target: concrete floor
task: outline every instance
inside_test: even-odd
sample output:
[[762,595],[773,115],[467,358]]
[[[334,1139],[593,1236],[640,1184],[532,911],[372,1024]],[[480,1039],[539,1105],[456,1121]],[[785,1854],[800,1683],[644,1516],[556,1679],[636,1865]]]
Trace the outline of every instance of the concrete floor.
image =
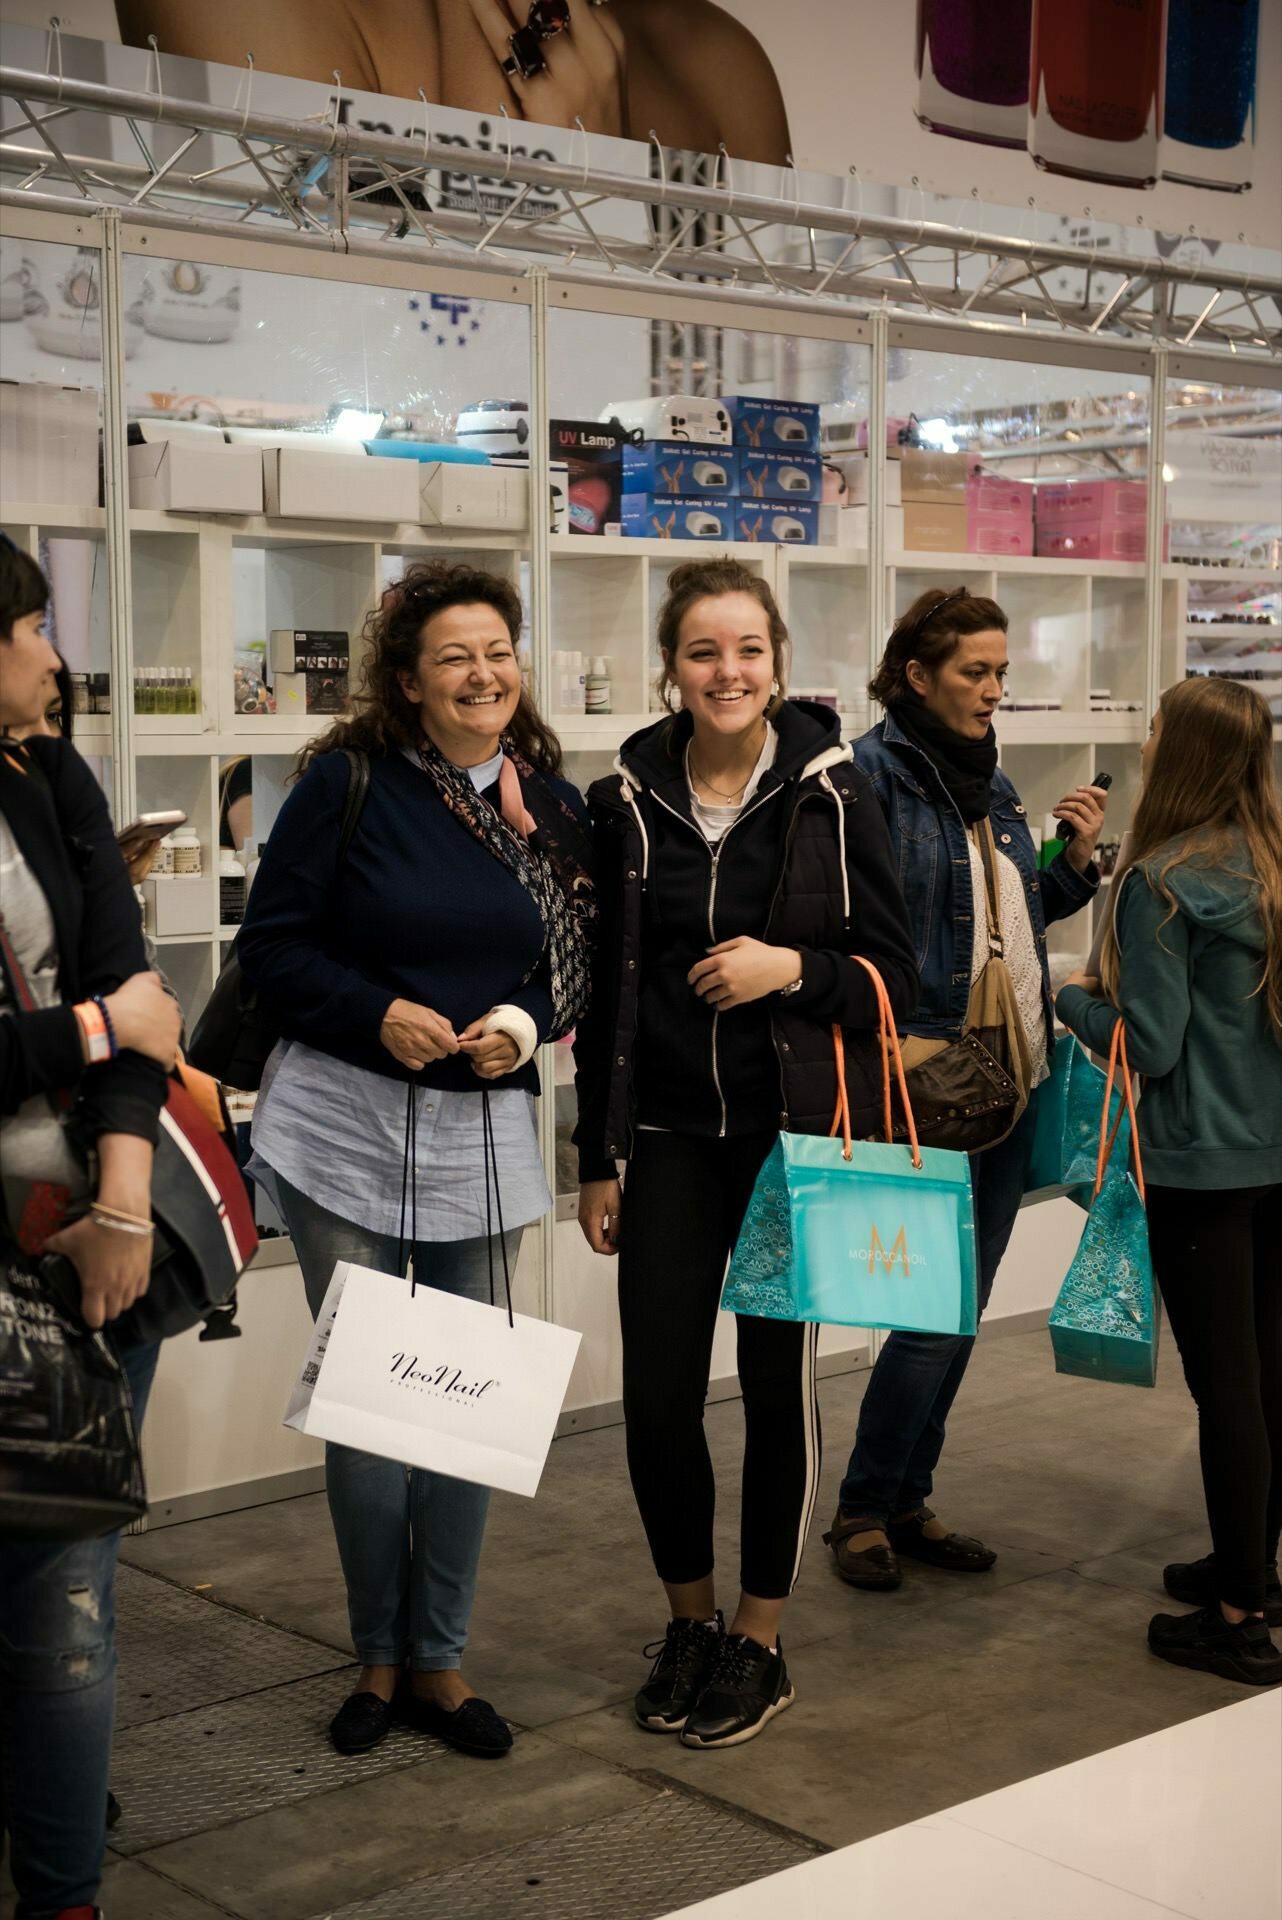
[[[656,1915],[735,1883],[736,1837],[751,1878],[1239,1700],[1240,1688],[1154,1662],[1142,1642],[1164,1561],[1205,1550],[1193,1417],[1171,1344],[1154,1393],[1055,1377],[1044,1333],[984,1339],[957,1407],[936,1502],[943,1518],[1000,1548],[993,1573],[966,1577],[913,1569],[897,1595],[857,1595],[836,1578],[820,1536],[832,1511],[866,1374],[828,1380],[821,1393],[828,1462],[806,1567],[783,1631],[798,1703],[757,1741],[737,1750],[702,1754],[636,1728],[629,1698],[648,1668],[640,1648],[663,1632],[664,1612],[631,1502],[619,1428],[556,1442],[537,1501],[495,1495],[474,1623],[470,1678],[520,1730],[512,1758],[486,1766],[421,1741],[399,1753],[393,1772],[290,1784],[291,1802],[229,1812],[213,1803],[189,1819],[186,1834],[112,1861],[105,1890],[108,1914],[133,1920],[308,1920],[358,1902],[362,1913],[575,1915],[625,1910],[604,1880],[617,1870],[629,1914]],[[200,1656],[201,1632],[185,1627],[160,1679],[172,1692],[148,1727],[120,1733],[120,1764],[143,1733],[177,1770],[210,1702],[240,1700],[255,1739],[272,1743],[275,1701],[301,1686],[316,1694],[301,1761],[321,1764],[324,1717],[349,1689],[344,1593],[323,1496],[310,1496],[128,1539],[123,1560],[184,1606],[198,1623],[273,1622],[251,1681]],[[691,1890],[634,1871],[668,1820],[700,1815],[723,1851]],[[562,1831],[617,1836],[587,1895],[557,1899],[521,1861],[553,1859]],[[724,1489],[720,1561],[733,1578],[741,1407],[733,1401],[709,1409],[708,1428]],[[413,1883],[430,1871],[454,1890],[445,1906]],[[469,1878],[492,1889],[476,1907],[459,1901]],[[498,1896],[504,1875],[539,1894]]]

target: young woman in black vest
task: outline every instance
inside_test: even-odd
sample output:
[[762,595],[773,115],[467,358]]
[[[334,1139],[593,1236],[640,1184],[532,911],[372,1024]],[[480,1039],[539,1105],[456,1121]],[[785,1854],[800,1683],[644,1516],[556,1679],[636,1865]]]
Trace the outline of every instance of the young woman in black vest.
[[[721,1282],[759,1169],[781,1128],[827,1134],[837,1101],[832,1024],[847,1028],[847,1072],[856,1131],[873,1133],[880,1080],[874,987],[852,953],[874,962],[901,1018],[917,996],[912,944],[883,816],[827,708],[784,699],[788,635],[769,588],[736,560],[717,559],[676,568],[658,622],[665,705],[678,693],[681,709],[628,740],[613,773],[590,790],[604,925],[591,1007],[577,1038],[582,1230],[596,1252],[618,1256],[629,1470],[671,1617],[660,1652],[635,1704],[640,1725],[706,1748],[745,1742],[794,1699],[777,1628],[798,1573],[820,1465],[813,1326],[740,1317],[737,1355],[746,1419],[740,1598],[728,1632],[716,1604],[713,1565],[714,1480],[702,1423]],[[617,1162],[628,1161],[625,1196]]]

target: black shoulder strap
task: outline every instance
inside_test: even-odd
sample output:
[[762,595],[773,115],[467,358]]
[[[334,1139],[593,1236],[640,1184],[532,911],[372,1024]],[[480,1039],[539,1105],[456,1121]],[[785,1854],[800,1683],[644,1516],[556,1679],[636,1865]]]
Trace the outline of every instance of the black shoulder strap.
[[354,832],[361,816],[370,785],[370,764],[368,754],[359,749],[343,748],[348,765],[348,784],[339,840],[337,867],[341,868],[346,858]]

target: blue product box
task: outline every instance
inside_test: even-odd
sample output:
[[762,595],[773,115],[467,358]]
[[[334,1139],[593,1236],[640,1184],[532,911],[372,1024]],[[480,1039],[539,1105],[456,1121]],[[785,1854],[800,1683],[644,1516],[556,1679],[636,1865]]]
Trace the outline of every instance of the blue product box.
[[819,507],[815,503],[798,501],[752,500],[740,498],[735,504],[734,537],[737,541],[797,545],[814,545],[818,543]]
[[735,538],[733,526],[737,501],[724,495],[684,497],[634,493],[622,495],[622,524],[626,536],[677,540],[700,539],[728,542]]
[[712,494],[733,496],[738,491],[739,455],[729,447],[706,443],[651,440],[623,447],[622,484],[625,494],[631,492],[703,498]]
[[733,442],[736,447],[758,450],[788,450],[818,453],[820,448],[820,411],[817,403],[748,397],[723,397],[722,405],[731,417]]
[[742,499],[820,501],[823,493],[823,467],[820,455],[806,452],[756,451],[744,448],[738,451],[740,495]]

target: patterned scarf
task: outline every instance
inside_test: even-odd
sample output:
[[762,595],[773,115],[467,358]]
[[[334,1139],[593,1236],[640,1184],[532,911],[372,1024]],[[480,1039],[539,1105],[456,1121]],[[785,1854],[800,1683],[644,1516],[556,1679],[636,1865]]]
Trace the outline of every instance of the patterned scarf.
[[417,747],[419,762],[435,785],[446,808],[526,889],[538,908],[546,932],[543,953],[521,982],[523,986],[546,959],[549,971],[553,1018],[548,1040],[557,1040],[572,1031],[587,1009],[591,986],[591,960],[600,909],[591,872],[591,850],[587,835],[570,808],[551,789],[534,767],[505,741],[504,754],[518,775],[525,822],[509,820],[510,805],[497,812],[478,792],[467,770],[450,763],[430,739],[423,737]]

